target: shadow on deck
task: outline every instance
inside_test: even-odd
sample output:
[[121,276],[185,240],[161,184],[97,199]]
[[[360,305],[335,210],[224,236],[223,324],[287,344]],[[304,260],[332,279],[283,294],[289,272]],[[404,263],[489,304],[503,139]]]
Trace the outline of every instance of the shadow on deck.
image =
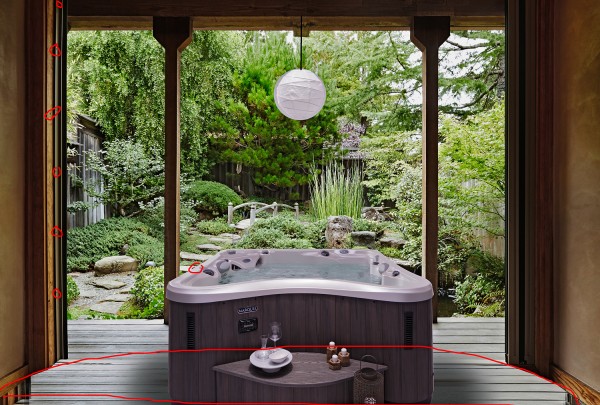
[[[76,397],[57,396],[32,398],[29,402],[39,404],[97,405],[117,401],[123,404],[147,404],[151,402],[107,398],[105,394],[119,395],[130,398],[150,398],[158,400],[168,400],[167,383],[168,368],[167,353],[149,355],[138,355],[100,360],[92,360],[47,371],[32,377],[32,394],[92,394]],[[567,398],[563,390],[528,373],[472,356],[434,352],[435,388],[432,403],[476,403],[526,405],[565,405]],[[168,349],[168,327],[160,320],[96,320],[92,321],[69,321],[69,360],[59,361],[62,363],[80,358],[99,357],[117,353],[162,350]],[[433,330],[433,341],[436,348],[479,354],[500,361],[504,361],[504,343],[505,339],[504,318],[439,318]],[[18,403],[28,403],[23,400]]]

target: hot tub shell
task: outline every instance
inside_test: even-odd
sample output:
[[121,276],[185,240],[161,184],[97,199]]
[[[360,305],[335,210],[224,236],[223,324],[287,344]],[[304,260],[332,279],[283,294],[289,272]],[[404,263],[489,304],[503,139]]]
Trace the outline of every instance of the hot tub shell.
[[[204,268],[214,271],[197,274],[186,274],[172,281],[166,290],[169,302],[169,350],[195,350],[205,348],[250,348],[258,346],[261,334],[267,331],[269,322],[277,320],[282,324],[283,338],[277,345],[324,345],[333,340],[341,346],[362,345],[417,345],[430,347],[432,343],[432,316],[431,299],[433,292],[428,281],[401,268],[377,251],[327,250],[238,250],[223,252],[204,264]],[[310,266],[316,263],[322,267],[327,261],[368,260],[371,264],[376,258],[378,265],[386,266],[381,285],[338,280],[309,279],[275,279],[217,285],[215,281],[220,275],[217,269],[225,261],[242,272],[246,264],[254,266],[258,260],[300,260]],[[385,398],[387,402],[404,403],[429,403],[433,390],[433,370],[432,351],[428,349],[364,348],[349,349],[352,359],[358,359],[365,354],[374,355],[379,362],[388,366],[385,376]],[[220,399],[213,366],[249,358],[250,351],[221,350],[217,351],[169,353],[169,390],[172,400],[214,402]],[[266,396],[258,397],[253,393],[239,393],[240,402],[265,401]],[[240,322],[249,321],[257,330],[242,331]],[[290,351],[321,351],[325,362],[324,349],[298,348]],[[251,257],[251,263],[242,261]]]

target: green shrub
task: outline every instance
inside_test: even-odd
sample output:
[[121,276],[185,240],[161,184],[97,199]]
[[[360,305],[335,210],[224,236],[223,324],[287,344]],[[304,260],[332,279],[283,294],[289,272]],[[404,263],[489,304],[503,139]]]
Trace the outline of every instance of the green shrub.
[[212,235],[216,235],[224,233],[230,233],[233,229],[227,224],[225,220],[221,219],[213,219],[215,220],[199,221],[195,226],[200,233]]
[[260,228],[258,229],[252,229],[236,246],[241,248],[248,249],[274,248],[277,249],[307,249],[312,247],[312,244],[307,239],[294,239],[285,234],[282,230],[276,229]]
[[352,218],[360,218],[363,201],[363,194],[362,175],[359,169],[355,167],[347,170],[334,163],[327,165],[319,175],[315,173],[311,182],[311,203],[312,213],[316,219],[325,219],[329,216],[342,215],[346,215]]
[[257,221],[250,230],[249,232],[254,232],[265,229],[275,230],[279,230],[286,236],[292,238],[305,238],[307,235],[306,226],[294,218],[288,215],[281,214],[274,217],[272,216],[268,218]]
[[67,304],[69,305],[73,302],[79,297],[80,293],[79,289],[76,283],[73,278],[74,277],[68,276],[67,277]]
[[374,232],[379,235],[383,234],[384,230],[388,228],[387,223],[383,222],[374,221],[361,218],[353,219],[353,231],[367,231]]
[[324,232],[327,221],[322,220],[312,223],[301,222],[296,219],[290,214],[280,214],[277,216],[258,220],[247,232],[247,234],[236,244],[241,248],[255,249],[264,248],[295,249],[323,248],[325,243],[324,238]]
[[377,249],[380,253],[381,253],[387,257],[392,258],[404,259],[404,254],[402,250],[396,248],[388,247],[381,247]]
[[187,191],[183,195],[183,200],[193,202],[197,211],[203,214],[211,216],[217,216],[227,214],[228,204],[230,201],[235,206],[242,203],[242,198],[226,185],[216,182],[199,180],[192,183]]
[[127,254],[140,261],[142,265],[149,259],[161,264],[163,260],[163,245],[159,240],[149,235],[150,231],[149,227],[134,219],[120,217],[103,220],[95,224],[80,228],[70,229],[67,234],[67,271],[89,271],[95,262],[106,256],[118,255],[126,243],[130,248]]
[[480,252],[473,257],[473,263],[476,270],[475,274],[466,276],[463,282],[456,282],[456,295],[455,302],[460,313],[478,316],[504,316],[505,298],[505,290],[504,263],[502,259],[483,252]]
[[142,270],[137,274],[131,292],[133,294],[135,303],[142,308],[142,316],[148,318],[161,318],[164,314],[164,270],[157,267],[150,267]]
[[305,229],[306,234],[305,238],[311,242],[313,248],[326,248],[325,232],[327,224],[327,219],[322,219],[309,224]]

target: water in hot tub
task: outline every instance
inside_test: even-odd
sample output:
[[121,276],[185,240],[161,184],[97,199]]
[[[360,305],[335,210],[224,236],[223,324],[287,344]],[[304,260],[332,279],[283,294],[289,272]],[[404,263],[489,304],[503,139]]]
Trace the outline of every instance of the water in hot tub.
[[250,281],[277,279],[302,279],[311,278],[352,281],[381,285],[381,276],[371,275],[369,265],[365,263],[329,263],[325,266],[310,266],[305,264],[293,263],[285,264],[262,264],[254,268],[246,269],[230,270],[223,274],[220,283],[225,284]]

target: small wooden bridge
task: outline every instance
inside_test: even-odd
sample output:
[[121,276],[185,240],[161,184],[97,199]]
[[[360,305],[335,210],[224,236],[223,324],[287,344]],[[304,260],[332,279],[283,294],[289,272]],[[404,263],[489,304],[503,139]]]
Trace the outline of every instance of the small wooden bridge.
[[277,216],[279,209],[284,208],[294,210],[296,219],[299,217],[299,206],[296,202],[293,207],[289,205],[275,202],[269,204],[258,202],[249,202],[240,204],[234,207],[231,201],[228,205],[228,224],[233,224],[233,215],[236,210],[248,207],[250,207],[250,214],[249,219],[240,222],[244,224],[243,227],[246,228],[252,226],[256,219],[256,215],[261,212],[268,210],[272,210],[272,215]]
[[[97,405],[117,402],[124,405],[150,403],[139,400],[134,401],[104,396],[108,394],[132,398],[169,399],[167,386],[168,366],[167,353],[148,355],[137,355],[85,361],[80,363],[56,368],[34,376],[32,380],[32,393],[59,395],[50,397],[41,396],[30,399],[29,403],[48,405]],[[564,390],[529,373],[471,356],[434,352],[435,388],[432,403],[462,403],[532,405],[567,405],[567,395]],[[69,321],[68,332],[70,360],[60,360],[59,364],[81,358],[98,357],[127,352],[163,350],[168,349],[168,326],[161,320],[83,320]],[[433,329],[434,347],[478,354],[500,361],[504,361],[504,318],[439,318]],[[28,403],[23,399],[18,403]]]

